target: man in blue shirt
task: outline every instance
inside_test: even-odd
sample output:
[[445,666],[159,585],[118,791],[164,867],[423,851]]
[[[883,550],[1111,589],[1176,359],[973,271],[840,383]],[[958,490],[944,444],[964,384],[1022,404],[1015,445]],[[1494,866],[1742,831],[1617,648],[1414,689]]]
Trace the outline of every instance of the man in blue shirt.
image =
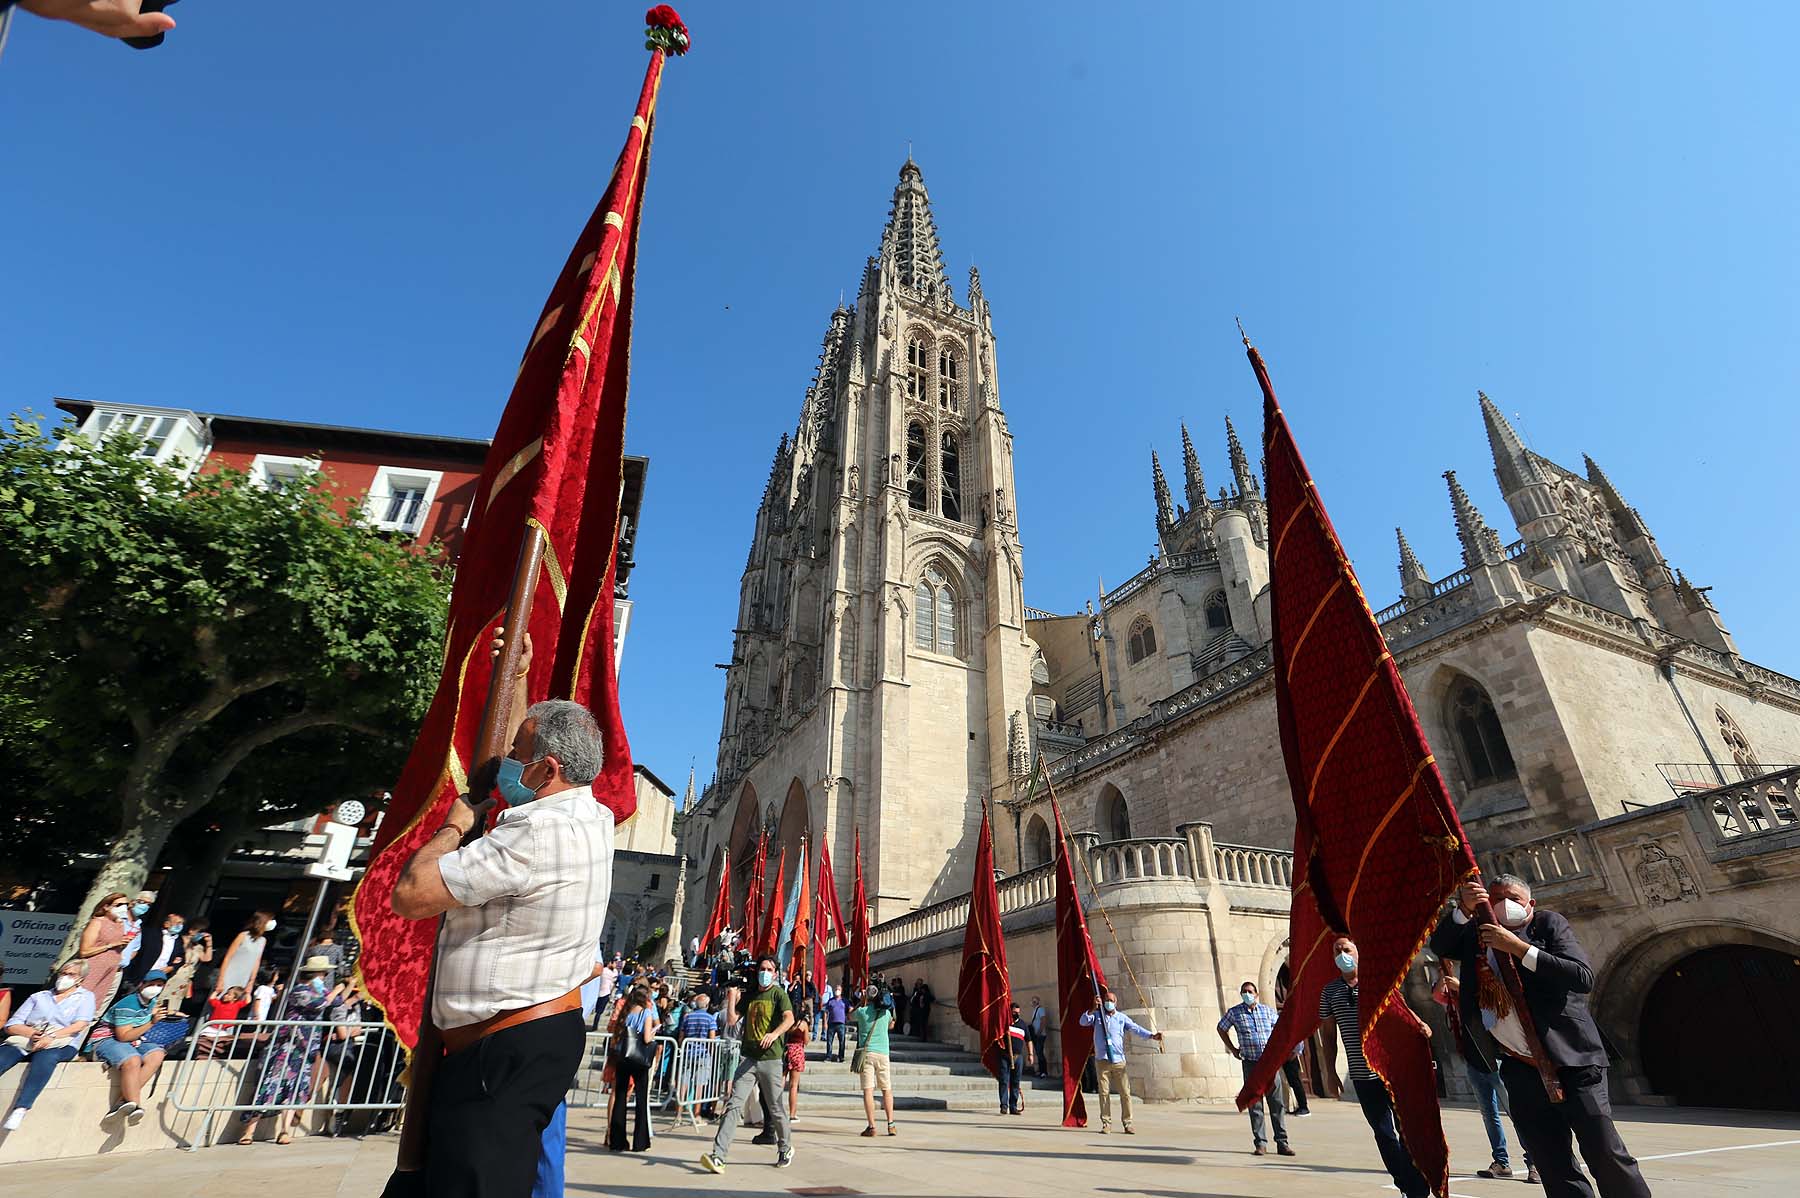
[[[1241,1061],[1243,1076],[1246,1081],[1266,1048],[1278,1016],[1275,1009],[1260,1003],[1258,989],[1254,981],[1247,980],[1240,986],[1239,1001],[1225,1011],[1217,1026],[1218,1033],[1227,1050]],[[1253,1137],[1253,1155],[1267,1155],[1267,1138],[1263,1109],[1266,1102],[1279,1154],[1285,1156],[1297,1155],[1289,1145],[1285,1119],[1285,1092],[1282,1075],[1277,1072],[1264,1098],[1248,1107]],[[1238,1034],[1237,1044],[1233,1043],[1229,1031],[1235,1027]]]
[[1129,1031],[1142,1039],[1162,1041],[1162,1033],[1149,1031],[1118,1010],[1114,994],[1109,988],[1103,988],[1096,997],[1094,1008],[1081,1014],[1080,1025],[1094,1027],[1094,1058],[1101,1114],[1101,1134],[1110,1131],[1110,1094],[1114,1084],[1119,1087],[1122,1129],[1125,1134],[1135,1134],[1131,1125],[1132,1098],[1125,1061],[1125,1033]]

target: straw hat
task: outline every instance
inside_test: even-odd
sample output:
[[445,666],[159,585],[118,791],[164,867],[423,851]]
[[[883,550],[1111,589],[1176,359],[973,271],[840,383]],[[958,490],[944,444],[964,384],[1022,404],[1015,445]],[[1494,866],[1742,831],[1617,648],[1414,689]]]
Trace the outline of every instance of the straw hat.
[[322,973],[331,973],[334,969],[332,962],[326,957],[322,955],[317,955],[308,958],[304,961],[299,971],[301,974]]

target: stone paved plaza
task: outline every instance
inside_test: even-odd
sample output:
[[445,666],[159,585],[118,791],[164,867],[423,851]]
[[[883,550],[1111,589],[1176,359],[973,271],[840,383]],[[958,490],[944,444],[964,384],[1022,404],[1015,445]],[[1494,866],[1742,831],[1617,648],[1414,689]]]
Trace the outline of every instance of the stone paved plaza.
[[[1048,1198],[1065,1195],[1141,1195],[1158,1198],[1373,1198],[1390,1192],[1359,1110],[1346,1103],[1322,1103],[1312,1117],[1291,1122],[1298,1159],[1250,1157],[1247,1119],[1217,1106],[1164,1104],[1139,1108],[1135,1138],[1054,1127],[1054,1107],[1043,1103],[1019,1120],[969,1113],[903,1113],[899,1139],[862,1140],[860,1118],[834,1114],[801,1120],[792,1169],[772,1169],[773,1150],[751,1146],[743,1130],[724,1178],[707,1175],[695,1162],[706,1140],[692,1128],[661,1134],[647,1155],[606,1154],[599,1115],[584,1110],[572,1119],[567,1194],[642,1198],[691,1193],[768,1194],[851,1193],[888,1198]],[[0,1167],[0,1198],[31,1198],[63,1192],[90,1198],[150,1194],[162,1198],[214,1198],[222,1193],[305,1194],[309,1198],[359,1198],[378,1194],[393,1157],[392,1137],[357,1140],[306,1139],[289,1146],[218,1147],[191,1153],[172,1150]],[[1658,1198],[1727,1198],[1790,1195],[1800,1174],[1800,1117],[1788,1114],[1629,1108],[1620,1124]],[[1465,1172],[1485,1163],[1485,1139],[1473,1110],[1451,1108],[1445,1118],[1457,1172],[1450,1187],[1454,1198],[1527,1198],[1542,1191],[1517,1182],[1481,1181]]]

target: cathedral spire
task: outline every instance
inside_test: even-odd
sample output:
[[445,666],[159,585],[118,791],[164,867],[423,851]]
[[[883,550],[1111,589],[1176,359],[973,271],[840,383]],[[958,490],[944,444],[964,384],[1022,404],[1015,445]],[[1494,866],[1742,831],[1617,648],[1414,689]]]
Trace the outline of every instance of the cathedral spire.
[[1175,518],[1170,489],[1156,453],[1152,448],[1151,455],[1153,475],[1153,483],[1157,512],[1157,526],[1159,533],[1165,533],[1174,526]]
[[923,290],[934,289],[948,296],[950,289],[928,196],[919,166],[911,159],[910,152],[901,169],[888,219],[881,241],[881,256],[892,260],[899,282],[907,287]]
[[679,808],[681,812],[692,812],[697,804],[695,767],[690,763],[690,774],[685,792]]
[[1478,565],[1499,563],[1505,557],[1498,534],[1488,526],[1452,470],[1444,473],[1449,489],[1465,568],[1473,568]]
[[1402,529],[1396,527],[1399,555],[1399,569],[1403,589],[1421,582],[1429,584],[1430,577],[1407,540]]
[[1190,511],[1197,511],[1206,508],[1209,503],[1205,488],[1204,476],[1189,432],[1184,421],[1181,426],[1185,480],[1185,492]]
[[1495,474],[1503,496],[1510,496],[1527,485],[1545,482],[1542,471],[1501,411],[1484,392],[1477,391],[1494,463]]
[[1240,496],[1251,496],[1259,494],[1258,484],[1255,476],[1251,471],[1246,453],[1230,417],[1226,416],[1225,420],[1228,440],[1228,451],[1233,474]]
[[1623,540],[1627,542],[1639,538],[1649,538],[1648,530],[1636,510],[1628,506],[1610,480],[1590,455],[1583,454],[1588,480],[1599,492],[1623,534]]

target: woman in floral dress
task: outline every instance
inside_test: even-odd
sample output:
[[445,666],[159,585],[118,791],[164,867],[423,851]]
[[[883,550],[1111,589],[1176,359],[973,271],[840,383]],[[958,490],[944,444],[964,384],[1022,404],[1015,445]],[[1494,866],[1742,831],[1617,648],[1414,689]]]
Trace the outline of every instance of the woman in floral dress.
[[342,991],[329,986],[327,978],[333,968],[327,958],[320,956],[307,959],[301,968],[299,981],[288,1001],[283,1023],[312,1024],[277,1030],[266,1056],[253,1100],[257,1108],[240,1116],[246,1127],[237,1142],[248,1145],[254,1139],[260,1120],[268,1109],[278,1108],[276,1115],[276,1144],[291,1143],[291,1125],[298,1112],[291,1108],[309,1101],[314,1083],[314,1062],[322,1050],[330,1029],[323,1025],[330,1008],[342,1001]]

